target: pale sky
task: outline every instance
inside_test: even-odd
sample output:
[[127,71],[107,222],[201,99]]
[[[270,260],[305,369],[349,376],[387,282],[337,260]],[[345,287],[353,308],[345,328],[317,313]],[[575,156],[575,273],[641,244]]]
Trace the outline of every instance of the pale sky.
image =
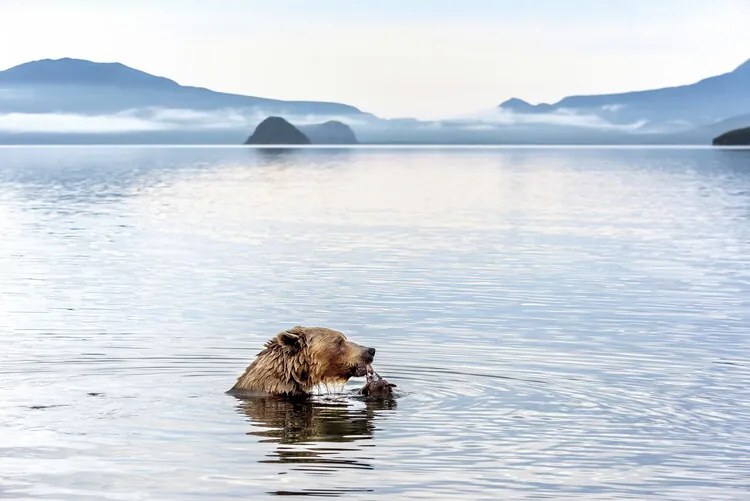
[[444,118],[488,109],[513,96],[533,102],[553,102],[567,95],[616,92],[690,83],[704,77],[730,71],[750,57],[750,0],[420,0],[264,0],[127,0],[0,0],[0,70],[35,59],[71,57],[102,61],[115,61],[189,85],[203,86],[215,90],[282,99],[338,101],[384,117]]

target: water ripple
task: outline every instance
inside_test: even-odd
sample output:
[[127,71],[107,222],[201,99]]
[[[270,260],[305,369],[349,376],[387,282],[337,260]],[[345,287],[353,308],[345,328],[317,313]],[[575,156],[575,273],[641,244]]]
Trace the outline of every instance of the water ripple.
[[[701,150],[361,150],[277,152],[211,149],[52,149],[0,151],[0,339],[3,349],[0,361],[0,497],[72,499],[193,499],[290,495],[352,498],[517,499],[744,499],[750,491],[750,341],[750,225],[750,179],[746,152]],[[395,400],[374,403],[356,396],[362,380],[352,380],[340,393],[315,395],[305,403],[268,399],[239,400],[223,393],[274,332],[296,324],[332,326],[377,349],[376,370],[398,386]]]

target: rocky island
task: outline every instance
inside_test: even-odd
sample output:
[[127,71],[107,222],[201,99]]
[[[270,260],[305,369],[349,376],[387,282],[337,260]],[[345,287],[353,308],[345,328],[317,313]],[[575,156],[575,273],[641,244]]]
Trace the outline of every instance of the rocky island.
[[273,116],[265,119],[258,125],[252,135],[246,140],[244,144],[249,145],[306,145],[311,144],[310,139],[297,128],[285,119],[280,117]]
[[713,146],[750,146],[750,127],[744,127],[746,128],[737,129],[726,132],[713,139]]
[[360,144],[352,128],[344,123],[339,121],[331,120],[323,123],[301,126],[300,128],[303,132],[310,139],[313,144],[322,144],[339,145]]

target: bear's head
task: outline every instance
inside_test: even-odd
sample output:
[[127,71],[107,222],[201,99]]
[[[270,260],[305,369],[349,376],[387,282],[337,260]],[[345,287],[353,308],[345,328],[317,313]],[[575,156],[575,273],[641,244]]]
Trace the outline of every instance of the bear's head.
[[362,346],[350,341],[340,332],[327,328],[297,326],[280,333],[266,342],[264,349],[240,377],[229,392],[236,395],[251,396],[261,394],[269,394],[293,396],[308,394],[316,385],[339,384],[346,382],[349,378],[365,376],[374,357],[375,349]]
[[298,326],[278,334],[274,340],[283,348],[289,360],[299,360],[297,366],[303,371],[294,378],[301,382],[307,382],[311,386],[321,384],[346,382],[350,377],[361,377],[366,375],[368,365],[372,363],[376,349],[360,345],[349,340],[340,332],[331,329],[318,327],[304,327]]

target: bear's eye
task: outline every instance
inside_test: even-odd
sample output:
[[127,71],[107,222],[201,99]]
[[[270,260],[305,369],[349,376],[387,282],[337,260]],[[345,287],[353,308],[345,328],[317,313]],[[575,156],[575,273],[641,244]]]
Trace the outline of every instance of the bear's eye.
[[343,346],[345,342],[346,341],[342,338],[339,338],[337,342],[338,346]]

